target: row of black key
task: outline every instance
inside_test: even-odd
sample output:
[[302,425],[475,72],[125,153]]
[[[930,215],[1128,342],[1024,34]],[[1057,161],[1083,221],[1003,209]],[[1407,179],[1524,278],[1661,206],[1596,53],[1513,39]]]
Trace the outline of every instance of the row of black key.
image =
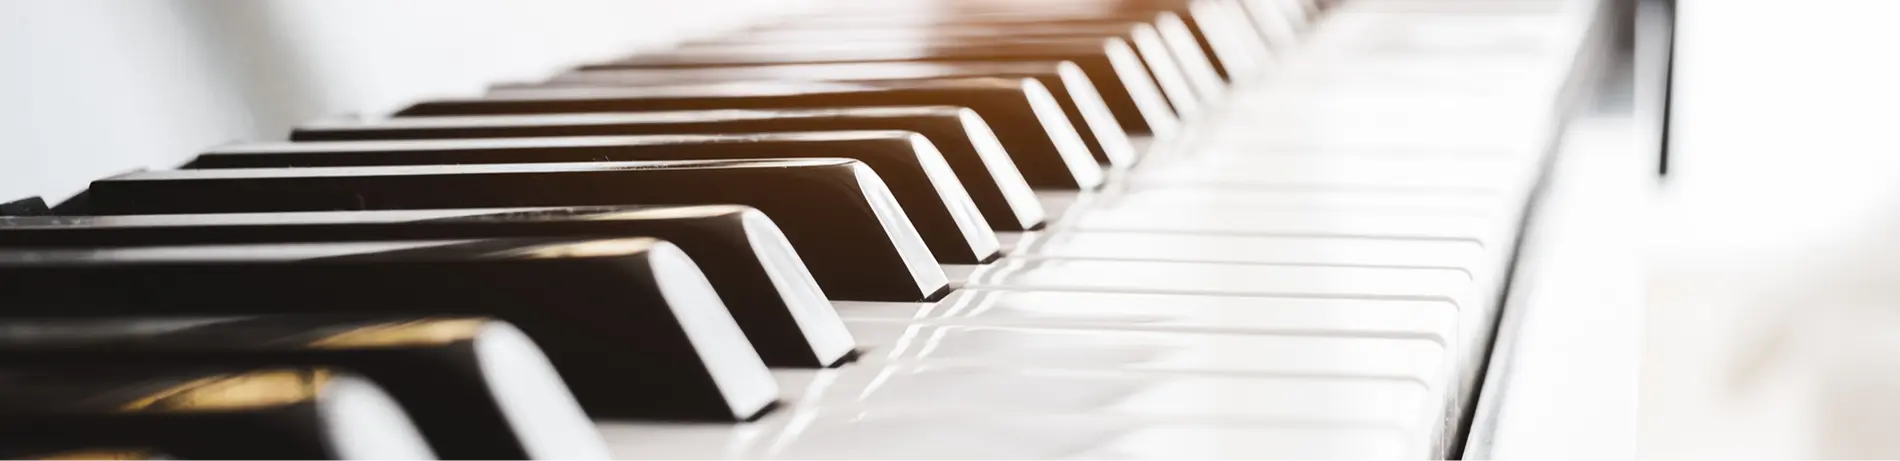
[[1223,92],[1225,84],[1259,72],[1273,37],[1248,20],[1251,2],[1228,0],[1059,0],[1043,6],[977,1],[927,15],[882,2],[679,49],[589,65],[539,83],[499,85],[485,97],[421,101],[388,120],[318,122],[296,129],[289,142],[213,148],[178,170],[133,173],[101,180],[55,215],[0,219],[0,292],[10,293],[0,332],[0,389],[50,397],[7,405],[0,440],[26,454],[106,447],[188,457],[299,458],[438,455],[451,458],[602,457],[607,453],[586,418],[742,421],[769,411],[778,394],[767,367],[830,367],[848,363],[856,344],[826,300],[930,301],[955,288],[942,265],[980,265],[999,256],[1004,234],[1037,229],[1053,218],[1035,192],[1092,190]]

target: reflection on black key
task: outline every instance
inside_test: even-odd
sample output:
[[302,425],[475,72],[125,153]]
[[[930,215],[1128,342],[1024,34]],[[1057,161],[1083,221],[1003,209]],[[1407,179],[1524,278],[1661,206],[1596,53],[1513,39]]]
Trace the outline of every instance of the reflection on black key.
[[648,204],[740,204],[760,209],[782,229],[828,295],[842,300],[920,301],[947,289],[947,278],[882,180],[861,162],[842,159],[795,159],[791,160],[729,160],[258,169],[179,170],[133,173],[94,182],[88,193],[96,214],[151,214],[568,206]]
[[1034,78],[1048,88],[1098,161],[1108,164],[1132,163],[1136,152],[1120,122],[1116,120],[1102,95],[1080,67],[1069,61],[1037,61],[1003,62],[963,61],[931,62],[902,61],[898,62],[773,65],[734,67],[625,69],[569,72],[545,82],[494,85],[497,90],[543,87],[590,87],[643,86],[770,81],[849,81],[911,80],[964,77]]
[[479,318],[366,319],[335,316],[264,316],[211,318],[139,318],[0,321],[0,361],[12,366],[103,367],[151,366],[173,368],[209,365],[234,368],[286,366],[334,367],[358,373],[377,383],[400,404],[438,455],[446,459],[609,459],[607,446],[538,347],[525,334],[507,323]]
[[1174,12],[1182,18],[1221,77],[1230,81],[1251,79],[1260,72],[1269,51],[1259,32],[1235,0],[1123,0],[1121,7],[1125,10],[1161,10]]
[[1248,78],[1256,72],[1261,58],[1267,51],[1252,23],[1244,19],[1245,14],[1233,0],[1110,0],[1043,1],[1027,9],[1019,0],[950,0],[935,2],[864,2],[806,17],[775,27],[810,28],[832,28],[953,23],[974,24],[1008,24],[1033,25],[1070,20],[1092,20],[1165,11],[1174,13],[1184,20],[1201,48],[1223,78]]
[[[887,182],[897,200],[939,262],[951,264],[977,264],[996,257],[999,246],[995,234],[941,154],[930,141],[916,133],[900,131],[843,131],[720,135],[665,135],[620,137],[608,140],[618,144],[572,148],[564,140],[520,139],[405,141],[386,142],[271,144],[257,146],[266,153],[243,156],[280,159],[273,162],[241,162],[233,167],[266,166],[363,166],[660,160],[811,158],[847,158],[862,161]],[[190,167],[207,168],[229,165],[216,160],[233,155],[202,157]],[[555,148],[533,149],[537,143]]]
[[540,346],[589,415],[596,417],[681,418],[727,421],[755,417],[777,399],[777,385],[711,287],[684,253],[663,241],[636,238],[596,240],[510,240],[221,245],[88,249],[0,250],[0,292],[9,293],[0,318],[87,318],[137,316],[210,316],[264,314],[479,315],[499,317],[521,328]]
[[435,459],[424,439],[394,400],[373,382],[350,372],[326,368],[273,368],[250,370],[187,370],[144,368],[81,368],[37,369],[13,367],[0,372],[0,451],[11,459],[64,456],[143,456],[191,459]]
[[[1153,84],[1159,87],[1176,114],[1192,114],[1199,109],[1199,102],[1182,69],[1152,24],[1111,19],[1107,21],[1060,21],[1030,25],[920,25],[878,35],[879,28],[824,28],[837,37],[829,40],[819,36],[802,40],[778,40],[772,36],[759,36],[754,40],[743,40],[744,36],[716,44],[681,47],[664,56],[625,58],[625,66],[636,66],[654,61],[666,67],[679,59],[701,59],[734,55],[750,55],[824,58],[828,55],[862,55],[866,53],[904,53],[921,49],[935,55],[958,55],[963,59],[1006,59],[1000,63],[1010,63],[1024,53],[1057,49],[1086,49],[1080,53],[1068,51],[1059,57],[1046,57],[1052,61],[1091,61],[1103,52],[1101,38],[1113,38],[1129,45]],[[946,34],[934,34],[938,30],[946,30]]]
[[[869,107],[830,109],[739,110],[437,117],[402,117],[370,122],[341,120],[302,125],[292,132],[294,141],[380,140],[709,133],[750,133],[795,131],[866,130],[899,130],[921,133],[939,151],[993,230],[1016,231],[1038,228],[1045,218],[1040,204],[1007,152],[981,117],[967,108],[943,106],[911,107]],[[188,168],[340,166],[366,164],[347,155],[304,155],[316,152],[355,152],[367,145],[272,144],[232,144],[215,148],[199,156]],[[546,143],[535,150],[557,158],[554,149],[600,159],[612,158],[612,151],[639,150],[652,144],[630,140],[578,139]],[[503,149],[468,145],[456,151]],[[782,157],[797,156],[788,151],[773,154]],[[884,170],[873,165],[885,177]]]
[[793,82],[623,88],[568,88],[501,90],[482,98],[429,100],[400,111],[398,116],[507,114],[734,109],[778,109],[882,106],[952,105],[972,108],[988,122],[1031,185],[1040,188],[1089,189],[1101,184],[1103,170],[1092,158],[1078,131],[1069,124],[1059,105],[1045,87],[1033,79],[969,78],[869,83]]
[[0,458],[12,460],[171,460],[180,458],[149,447],[107,447],[103,448],[71,448],[60,450],[41,450],[0,448]]
[[76,247],[254,243],[464,239],[518,237],[654,237],[674,243],[696,261],[766,364],[776,367],[824,367],[849,359],[856,344],[801,259],[771,219],[751,207],[731,205],[607,207],[193,214],[0,218],[0,247]]
[[842,44],[826,47],[796,44],[702,48],[670,54],[645,55],[618,61],[582,66],[579,71],[635,69],[737,67],[798,64],[903,62],[965,62],[1068,61],[1076,63],[1098,90],[1125,131],[1131,134],[1169,136],[1178,130],[1178,114],[1170,107],[1168,99],[1155,84],[1154,77],[1130,45],[1121,38],[1038,39],[1028,43],[993,41],[978,43],[902,43],[873,46],[865,44]]

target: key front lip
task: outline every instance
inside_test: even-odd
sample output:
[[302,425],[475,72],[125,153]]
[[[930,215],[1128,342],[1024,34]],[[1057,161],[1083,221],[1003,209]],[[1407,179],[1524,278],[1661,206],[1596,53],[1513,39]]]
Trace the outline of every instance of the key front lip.
[[[813,255],[806,260],[827,294],[843,299],[909,301],[932,298],[948,281],[885,185],[861,163],[847,159],[777,159],[505,164],[153,171],[134,173],[95,182],[88,194],[100,214],[150,214],[571,206],[605,206],[639,204],[746,204],[772,215],[801,254]],[[707,188],[725,182],[750,183],[750,188]]]
[[[183,456],[210,459],[326,459],[435,459],[433,452],[394,400],[375,383],[348,370],[321,367],[211,368],[173,370],[128,367],[11,369],[7,380],[38,386],[6,386],[12,399],[0,424],[0,436],[11,455],[42,451],[55,453],[81,447],[101,447],[115,454]],[[83,456],[98,456],[99,452],[81,450]]]
[[[473,314],[500,317],[526,331],[538,344],[591,416],[741,420],[756,415],[776,400],[778,392],[765,367],[711,289],[683,252],[661,240],[633,238],[596,240],[526,239],[255,245],[223,245],[0,252],[0,282],[12,291],[35,285],[46,290],[14,297],[5,314],[12,317],[201,316],[300,313],[371,314]],[[97,283],[105,288],[88,290],[56,289]]]
[[6,321],[9,331],[33,333],[0,335],[0,356],[15,366],[267,367],[274,366],[332,367],[354,371],[374,380],[396,399],[440,455],[452,458],[524,458],[538,453],[602,459],[609,451],[539,348],[521,332],[508,324],[484,318],[390,318],[320,315],[217,318],[121,318]]

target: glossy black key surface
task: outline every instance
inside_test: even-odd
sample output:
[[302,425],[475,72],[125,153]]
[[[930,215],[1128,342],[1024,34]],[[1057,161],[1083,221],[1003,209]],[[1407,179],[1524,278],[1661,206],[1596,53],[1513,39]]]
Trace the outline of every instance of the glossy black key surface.
[[0,362],[12,366],[51,367],[180,367],[211,366],[238,368],[289,366],[332,367],[357,373],[377,383],[400,404],[438,456],[448,459],[610,459],[606,444],[537,346],[523,333],[507,323],[481,318],[429,318],[383,319],[334,316],[263,316],[259,317],[70,319],[0,321]]
[[1261,72],[1270,53],[1261,33],[1239,4],[1239,0],[1124,0],[1119,4],[1122,10],[1153,10],[1170,11],[1178,14],[1195,37],[1210,62],[1222,78],[1229,80],[1250,79]]
[[3,203],[0,203],[0,216],[24,216],[39,215],[48,213],[50,209],[44,200],[40,197],[35,196]]
[[62,367],[53,369],[8,367],[0,372],[0,453],[11,459],[57,457],[151,456],[190,459],[435,459],[426,442],[396,402],[375,383],[352,372],[327,368],[193,369]]
[[588,414],[594,417],[675,418],[731,421],[755,417],[777,400],[777,384],[691,259],[671,244],[653,239],[552,240],[542,239],[174,246],[123,248],[0,250],[0,292],[9,293],[0,318],[191,317],[266,314],[411,315],[474,315],[498,317],[519,327],[538,344]]
[[1032,25],[1069,20],[1092,20],[1166,11],[1173,13],[1180,18],[1214,68],[1223,79],[1247,78],[1258,72],[1261,61],[1269,52],[1258,30],[1236,0],[1071,0],[1038,2],[1032,8],[1013,0],[950,0],[933,2],[861,2],[799,18],[780,27],[807,28],[838,28],[871,25],[919,25],[949,23],[979,23]]
[[562,88],[499,90],[484,97],[423,101],[399,112],[397,116],[469,115],[729,109],[788,109],[886,106],[951,105],[971,108],[987,121],[1032,187],[1059,189],[1091,189],[1102,182],[1102,168],[1093,159],[1081,137],[1047,89],[1034,79],[984,78],[961,78],[912,81],[842,83],[836,82],[768,82],[681,86],[605,88]]
[[977,61],[953,61],[949,62],[900,62],[772,65],[737,67],[630,69],[568,72],[544,82],[494,85],[495,90],[543,87],[590,87],[647,86],[761,81],[854,81],[907,80],[965,77],[1033,78],[1049,89],[1073,126],[1083,134],[1082,139],[1098,161],[1107,164],[1130,164],[1137,153],[1127,133],[1115,118],[1102,95],[1078,65],[1067,61],[983,62]]
[[0,458],[9,461],[187,461],[174,455],[149,448],[99,448],[82,444],[75,444],[63,450],[20,450],[0,447]]
[[[248,150],[258,154],[202,156],[190,168],[236,167],[361,166],[715,159],[846,158],[864,162],[884,180],[939,262],[951,264],[979,264],[998,255],[998,238],[942,155],[929,140],[916,133],[904,131],[837,131],[712,135],[661,135],[616,137],[577,146],[567,140],[531,138],[330,143],[273,143]],[[216,159],[247,157],[266,161],[228,163]],[[553,147],[536,150],[535,144]]]
[[[1007,152],[981,117],[967,108],[942,106],[821,109],[739,110],[437,117],[403,117],[374,121],[339,120],[302,125],[292,132],[294,141],[325,141],[676,134],[747,133],[852,130],[898,130],[920,133],[938,150],[992,229],[1015,232],[1039,227],[1045,218],[1040,204]],[[187,168],[330,166],[367,164],[350,155],[307,155],[324,151],[378,153],[350,145],[270,144],[245,143],[216,147],[200,155]],[[563,140],[533,149],[550,158],[610,159],[622,151],[653,150],[650,143],[606,139],[584,140]],[[457,145],[456,151],[515,149],[501,146]],[[791,157],[804,153],[786,150],[772,156]],[[731,146],[757,151],[766,144],[754,143],[755,147]],[[408,144],[419,149],[436,143]],[[875,163],[873,169],[888,177]]]
[[[773,48],[798,47],[804,52],[819,50],[859,52],[880,49],[924,49],[973,47],[984,43],[1013,45],[1074,43],[1074,39],[1118,38],[1128,45],[1178,114],[1198,112],[1201,100],[1218,95],[1224,85],[1180,19],[1169,11],[1154,14],[1131,13],[1131,17],[1064,19],[1026,23],[957,23],[910,26],[873,23],[838,28],[774,30],[770,29],[727,37],[716,42],[689,45],[676,52],[682,54],[730,52],[734,50],[764,51]],[[1172,47],[1158,28],[1164,25],[1177,28],[1185,41],[1181,47]],[[1141,16],[1160,17],[1155,24],[1136,19]],[[1175,56],[1182,51],[1192,52],[1191,56]],[[1199,63],[1190,68],[1187,63]]]
[[863,163],[844,159],[790,159],[786,160],[731,160],[248,169],[181,170],[133,173],[94,182],[89,192],[95,214],[147,214],[573,206],[648,204],[740,204],[760,209],[782,229],[828,296],[848,300],[916,301],[930,298],[947,289],[947,278],[881,179]]
[[677,245],[698,264],[764,361],[773,367],[825,367],[848,359],[856,344],[801,259],[771,218],[750,207],[731,205],[689,206],[533,208],[89,216],[0,218],[0,246],[45,248],[205,244],[467,239],[517,237],[655,237]]
[[1178,114],[1155,82],[1155,77],[1126,40],[1110,37],[1084,38],[1053,38],[967,42],[949,41],[842,43],[821,46],[807,43],[764,44],[696,47],[663,54],[649,54],[579,67],[579,71],[636,69],[738,67],[799,64],[901,62],[969,62],[1067,61],[1076,63],[1098,90],[1125,131],[1131,134],[1169,136],[1178,129]]

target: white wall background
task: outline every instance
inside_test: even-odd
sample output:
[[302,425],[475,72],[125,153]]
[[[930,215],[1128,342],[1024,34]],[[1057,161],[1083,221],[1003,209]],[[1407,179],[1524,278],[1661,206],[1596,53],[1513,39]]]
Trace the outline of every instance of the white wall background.
[[204,147],[234,140],[280,139],[289,125],[316,117],[348,112],[383,113],[421,96],[474,93],[495,81],[543,76],[577,62],[668,45],[683,38],[722,31],[807,7],[807,0],[151,0],[0,0],[0,202],[34,194],[56,201],[83,189],[90,180],[136,168],[168,168]]
[[1640,455],[1650,458],[1900,458],[1900,453],[1900,303],[1900,125],[1899,3],[1891,0],[1682,0],[1677,53],[1674,166],[1653,211],[1644,351]]

